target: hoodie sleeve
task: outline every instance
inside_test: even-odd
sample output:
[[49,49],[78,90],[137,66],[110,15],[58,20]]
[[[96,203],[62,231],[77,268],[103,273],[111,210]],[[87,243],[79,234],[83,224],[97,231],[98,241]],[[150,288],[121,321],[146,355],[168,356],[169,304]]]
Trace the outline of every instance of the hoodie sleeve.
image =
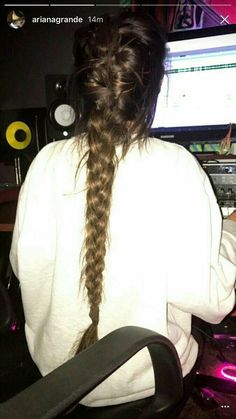
[[235,302],[236,254],[236,223],[227,220],[222,223],[222,217],[209,179],[199,164],[191,154],[180,148],[179,167],[180,173],[178,194],[175,198],[180,205],[176,205],[174,219],[170,221],[171,235],[170,250],[171,262],[168,272],[168,301],[181,310],[197,316],[202,319],[211,323],[218,323],[233,309]]
[[55,251],[55,236],[56,232],[55,225],[55,212],[56,204],[55,199],[54,176],[54,171],[56,152],[55,143],[51,143],[40,151],[32,163],[29,169],[24,183],[21,188],[19,196],[14,230],[10,254],[10,261],[14,272],[17,278],[21,281],[37,281],[37,279],[50,273]]

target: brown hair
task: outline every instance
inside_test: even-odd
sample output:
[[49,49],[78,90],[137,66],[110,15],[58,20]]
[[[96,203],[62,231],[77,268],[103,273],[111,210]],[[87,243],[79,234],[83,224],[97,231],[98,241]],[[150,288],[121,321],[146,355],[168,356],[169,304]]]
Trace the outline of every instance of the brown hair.
[[149,16],[143,16],[126,11],[117,17],[103,16],[103,23],[92,24],[85,28],[81,28],[76,32],[74,50],[76,70],[71,78],[70,87],[72,102],[77,115],[76,134],[86,133],[88,148],[86,159],[87,174],[86,217],[84,248],[84,266],[81,276],[87,290],[87,296],[90,308],[91,324],[84,334],[79,345],[78,352],[86,348],[98,339],[99,307],[102,297],[102,288],[106,249],[108,238],[108,226],[112,195],[112,187],[118,163],[116,153],[116,145],[122,145],[122,157],[124,157],[133,141],[147,138],[155,112],[156,103],[164,71],[163,64],[165,53],[165,42],[164,37],[156,21]]

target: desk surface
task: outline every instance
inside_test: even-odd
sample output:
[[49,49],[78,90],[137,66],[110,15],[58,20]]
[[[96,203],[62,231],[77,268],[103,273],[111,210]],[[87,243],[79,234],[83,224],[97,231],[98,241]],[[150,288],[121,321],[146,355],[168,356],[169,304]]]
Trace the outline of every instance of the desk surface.
[[14,227],[15,218],[16,212],[17,201],[14,201],[12,202],[1,203],[0,206],[0,232],[12,232]]
[[12,232],[14,227],[15,218],[16,212],[17,202],[20,188],[19,187],[15,187],[15,188],[6,189],[0,191],[0,232]]

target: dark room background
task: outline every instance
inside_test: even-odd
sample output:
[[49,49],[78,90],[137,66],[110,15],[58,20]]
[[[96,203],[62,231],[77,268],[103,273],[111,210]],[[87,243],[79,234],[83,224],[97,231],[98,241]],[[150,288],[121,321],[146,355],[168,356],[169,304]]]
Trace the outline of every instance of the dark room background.
[[[32,4],[27,6],[19,5],[0,6],[1,13],[0,18],[0,149],[0,188],[10,187],[16,183],[21,184],[32,160],[37,153],[47,142],[70,137],[73,131],[73,126],[65,130],[63,126],[58,125],[54,118],[50,118],[52,105],[55,109],[59,102],[64,103],[63,90],[56,91],[56,83],[64,81],[65,77],[71,73],[73,68],[73,56],[72,52],[74,33],[78,27],[84,24],[88,24],[89,20],[95,21],[105,13],[119,13],[126,4],[109,5],[89,6],[92,2],[87,1],[88,6],[77,6],[69,5],[47,6]],[[23,13],[26,21],[21,28],[15,29],[9,26],[8,17],[12,11]],[[67,23],[63,21],[57,23],[60,18],[72,18],[76,21]],[[45,77],[52,74],[49,85],[46,92]],[[47,18],[51,18],[51,22],[44,23]],[[78,23],[78,20],[83,20],[83,23]]]
[[1,86],[0,91],[0,105],[1,109],[12,109],[21,108],[42,107],[46,105],[44,78],[46,74],[67,74],[71,71],[73,63],[72,48],[74,33],[80,23],[32,23],[33,17],[82,17],[86,24],[88,16],[97,17],[107,12],[117,13],[121,8],[115,6],[93,7],[74,7],[70,6],[66,7],[29,7],[17,6],[25,15],[26,21],[23,27],[19,30],[15,30],[9,27],[7,23],[7,15],[14,7],[1,7],[0,46],[1,67],[0,72],[1,76],[0,81]]

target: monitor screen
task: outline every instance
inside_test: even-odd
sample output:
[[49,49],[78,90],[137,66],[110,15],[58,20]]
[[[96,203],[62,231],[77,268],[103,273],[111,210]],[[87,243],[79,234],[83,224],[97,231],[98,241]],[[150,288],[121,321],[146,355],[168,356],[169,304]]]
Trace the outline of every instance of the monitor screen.
[[196,141],[214,141],[221,140],[227,131],[229,124],[236,123],[236,25],[231,25],[232,33],[225,33],[225,29],[221,28],[213,34],[212,30],[192,31],[192,34],[188,33],[189,39],[182,39],[172,40],[167,44],[168,52],[166,63],[166,70],[160,94],[158,98],[155,117],[152,126],[153,132],[161,138],[170,140],[187,142]]

